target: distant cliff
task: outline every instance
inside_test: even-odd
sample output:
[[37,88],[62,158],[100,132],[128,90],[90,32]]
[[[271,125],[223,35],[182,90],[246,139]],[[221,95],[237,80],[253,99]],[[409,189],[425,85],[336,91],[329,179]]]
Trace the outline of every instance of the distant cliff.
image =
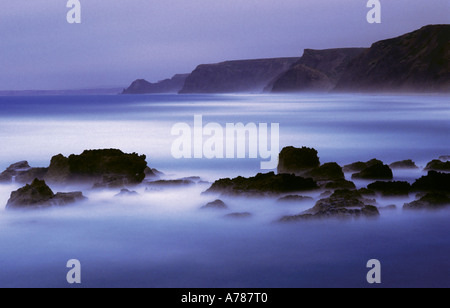
[[290,69],[278,76],[274,82],[268,86],[268,91],[277,92],[326,91],[333,89],[351,61],[367,49],[363,48],[339,48],[335,49],[318,50],[306,49],[303,55]]
[[190,75],[188,74],[177,74],[170,79],[166,79],[155,83],[151,83],[143,79],[139,79],[133,82],[127,89],[123,90],[122,94],[140,94],[163,93],[178,93],[183,86],[187,77]]
[[279,75],[291,67],[300,58],[274,58],[272,59],[242,60],[238,61],[230,61],[214,64],[209,64],[199,65],[190,75],[186,80],[183,88],[179,93],[231,93],[254,92],[259,93],[263,91],[265,87]]
[[351,62],[337,84],[335,91],[352,92],[371,92],[375,91],[394,92],[450,92],[450,25],[430,25],[396,38],[376,42],[366,51]]

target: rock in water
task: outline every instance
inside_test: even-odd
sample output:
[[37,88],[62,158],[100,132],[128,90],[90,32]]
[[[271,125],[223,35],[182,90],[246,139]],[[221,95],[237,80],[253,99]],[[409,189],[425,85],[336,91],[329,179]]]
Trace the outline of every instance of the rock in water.
[[415,181],[412,185],[412,191],[427,192],[434,192],[450,194],[450,173],[442,173],[434,171],[429,171],[427,175],[420,178]]
[[367,168],[376,164],[383,163],[383,162],[377,159],[373,159],[366,162],[357,162],[347,165],[344,166],[343,169],[344,172],[360,172]]
[[411,191],[411,185],[407,182],[398,181],[394,182],[384,182],[378,181],[376,182],[368,185],[367,189],[380,193],[384,196],[399,196],[403,197],[408,196],[410,191]]
[[424,196],[418,200],[408,203],[403,206],[403,209],[408,210],[413,210],[428,209],[430,210],[439,209],[450,206],[450,197],[445,194],[439,193],[429,193]]
[[298,215],[286,216],[280,219],[280,222],[292,222],[312,219],[335,218],[354,218],[363,216],[366,217],[375,217],[379,216],[379,211],[374,205],[368,205],[368,203],[374,203],[373,200],[364,199],[357,191],[343,190],[336,190],[330,197],[319,200],[313,208]]
[[200,209],[225,209],[229,208],[227,206],[222,200],[218,199],[216,200],[208,203]]
[[434,160],[430,162],[429,162],[425,168],[424,170],[444,171],[449,172],[450,170],[450,161],[442,162],[444,161],[438,160]]
[[290,174],[281,174],[275,175],[274,171],[266,174],[260,174],[250,178],[238,177],[234,179],[222,179],[215,182],[212,185],[205,193],[219,193],[227,195],[261,196],[270,195],[278,195],[286,193],[293,193],[301,191],[306,191],[313,190],[318,188],[317,184],[313,179],[300,177]]
[[45,180],[50,183],[66,184],[75,183],[86,183],[95,184],[96,187],[116,188],[126,185],[133,185],[141,183],[145,177],[145,171],[147,164],[145,155],[140,156],[136,153],[126,154],[119,150],[115,149],[105,149],[103,150],[88,150],[79,155],[71,155],[67,158],[60,154],[52,158],[47,175],[45,176]]
[[393,173],[389,166],[385,165],[382,163],[376,163],[364,169],[360,172],[352,175],[352,179],[359,179],[380,180],[392,180],[393,178]]
[[280,153],[279,158],[278,173],[291,173],[295,174],[300,175],[304,173],[320,166],[320,162],[317,150],[310,148],[305,147],[299,148],[291,147],[284,147]]
[[36,178],[43,179],[47,172],[47,168],[31,168],[26,160],[10,165],[4,172],[0,173],[0,182],[7,183],[11,183],[13,182],[23,184],[29,184]]
[[52,190],[46,185],[45,181],[35,179],[32,183],[25,186],[16,191],[11,193],[11,196],[6,206],[6,209],[14,209],[37,208],[68,205],[76,202],[86,200],[86,199],[81,192],[61,193],[54,194]]
[[408,160],[407,160],[395,162],[389,165],[391,169],[418,169],[418,166],[410,159]]

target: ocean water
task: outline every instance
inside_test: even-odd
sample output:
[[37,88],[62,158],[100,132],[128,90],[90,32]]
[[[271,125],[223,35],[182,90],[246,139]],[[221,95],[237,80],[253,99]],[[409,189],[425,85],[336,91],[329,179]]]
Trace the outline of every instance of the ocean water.
[[[0,287],[70,287],[66,280],[68,259],[79,259],[82,266],[82,287],[374,287],[366,282],[367,260],[378,259],[382,265],[382,287],[450,287],[450,210],[431,212],[405,212],[400,209],[404,203],[414,199],[377,199],[379,205],[397,204],[397,210],[383,211],[378,219],[339,221],[332,220],[283,224],[275,223],[281,216],[297,214],[313,206],[315,201],[298,205],[277,203],[273,198],[258,199],[236,198],[202,195],[210,184],[203,183],[190,187],[145,191],[144,187],[137,187],[138,197],[116,198],[117,191],[97,191],[81,188],[90,201],[70,207],[28,212],[7,212],[4,208],[11,192],[19,188],[18,184],[0,185]],[[157,95],[128,96],[68,96],[0,97],[0,170],[18,161],[27,160],[33,167],[47,167],[53,154],[78,154],[87,149],[115,148],[147,155],[148,165],[165,173],[167,179],[198,175],[207,183],[223,177],[249,176],[268,171],[260,168],[262,158],[224,159],[174,159],[170,150],[176,137],[171,134],[172,126],[182,122],[194,127],[194,115],[202,115],[204,125],[213,122],[225,127],[226,123],[278,123],[280,128],[279,140],[280,148],[288,145],[313,147],[317,149],[322,163],[334,161],[342,165],[377,158],[387,163],[410,158],[422,167],[431,160],[450,153],[450,97],[439,95]],[[199,207],[219,197],[229,205],[229,209],[222,211],[202,211]],[[412,182],[424,174],[421,170],[407,171],[394,170],[395,179]],[[226,219],[225,215],[233,212],[250,212],[252,217],[240,220]],[[65,191],[68,187],[51,187],[55,191]],[[366,186],[368,182],[356,181],[358,187]],[[306,194],[317,199],[319,192]]]

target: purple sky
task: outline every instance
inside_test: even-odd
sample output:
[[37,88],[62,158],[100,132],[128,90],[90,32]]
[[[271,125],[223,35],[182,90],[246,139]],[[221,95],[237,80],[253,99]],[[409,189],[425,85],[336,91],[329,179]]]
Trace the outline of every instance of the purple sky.
[[240,59],[295,56],[301,56],[304,48],[321,49],[339,47],[367,47],[375,41],[400,35],[428,24],[450,23],[450,0],[382,0],[382,24],[367,24],[366,15],[369,10],[366,6],[367,0],[155,0],[80,0],[82,7],[82,24],[68,24],[66,20],[66,0],[13,0],[0,3],[0,90],[47,89],[71,89],[114,86],[125,87],[139,77],[153,82],[181,73],[191,72],[198,64]]

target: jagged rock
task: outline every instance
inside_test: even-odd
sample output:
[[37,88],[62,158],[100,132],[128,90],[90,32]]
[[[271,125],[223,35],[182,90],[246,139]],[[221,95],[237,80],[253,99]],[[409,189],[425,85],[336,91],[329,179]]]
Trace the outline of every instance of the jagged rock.
[[376,196],[376,192],[367,188],[363,188],[365,187],[358,189],[358,192],[363,196],[374,196],[372,197]]
[[252,216],[252,214],[248,212],[244,212],[240,213],[231,213],[224,216],[224,218],[238,219],[242,219],[251,218]]
[[373,159],[366,162],[357,162],[347,165],[344,166],[343,169],[344,172],[360,172],[369,167],[383,162],[377,159]]
[[11,193],[11,196],[6,206],[7,209],[34,208],[57,206],[62,206],[85,200],[86,199],[81,192],[61,193],[54,194],[52,190],[46,185],[45,181],[35,179],[32,183],[25,186],[16,191]]
[[348,218],[365,216],[363,217],[375,217],[379,216],[379,211],[375,206],[366,204],[371,203],[375,201],[364,199],[357,191],[343,190],[336,190],[330,197],[319,200],[313,208],[298,215],[286,216],[280,219],[281,222],[289,222],[313,219],[334,218]]
[[88,183],[97,184],[96,187],[119,187],[122,185],[133,185],[141,183],[145,177],[144,171],[147,166],[145,154],[140,156],[136,153],[126,154],[119,150],[113,149],[105,149],[103,150],[88,150],[79,155],[71,155],[67,158],[60,154],[52,158],[47,175],[45,176],[45,180],[50,183],[66,184],[75,183]]
[[30,184],[35,178],[42,179],[47,172],[47,168],[31,168],[26,160],[10,165],[4,172],[0,173],[0,182],[7,183],[11,183],[13,182],[21,184]]
[[320,166],[320,162],[317,150],[310,148],[305,147],[297,148],[291,146],[283,148],[279,155],[278,173],[287,173],[302,174]]
[[225,209],[229,208],[227,206],[222,200],[218,199],[216,200],[208,203],[200,209]]
[[273,172],[265,174],[260,174],[250,178],[238,177],[234,179],[221,179],[213,183],[212,186],[204,193],[219,193],[229,195],[243,195],[252,196],[275,195],[305,191],[313,190],[319,188],[313,179],[300,177],[290,174],[279,174],[277,175]]
[[385,165],[382,163],[376,163],[372,165],[371,165],[364,169],[360,172],[352,175],[352,179],[360,179],[381,180],[391,180],[393,179],[393,175],[392,171],[389,166]]
[[341,167],[336,163],[334,162],[330,162],[332,163],[326,163],[320,166],[315,168],[310,171],[306,172],[305,176],[312,177],[314,180],[319,181],[328,181],[345,180],[345,177]]
[[429,171],[427,175],[420,178],[415,181],[412,185],[412,191],[427,192],[433,192],[450,193],[450,173],[442,173],[435,171]]
[[332,182],[330,182],[325,185],[325,189],[334,189],[332,190],[341,189],[345,189],[352,190],[356,189],[356,185],[351,181],[348,181],[344,179],[339,179]]
[[131,191],[127,189],[121,189],[120,193],[116,194],[115,197],[127,197],[140,195],[135,191]]
[[128,88],[123,90],[122,94],[139,94],[162,93],[177,93],[181,90],[184,85],[185,81],[189,74],[176,74],[170,79],[162,80],[156,83],[151,83],[143,79],[139,79],[134,81]]
[[418,169],[419,167],[410,159],[408,160],[406,160],[395,162],[389,165],[391,169]]
[[439,193],[429,193],[414,202],[404,204],[403,209],[408,210],[429,209],[433,210],[434,209],[439,209],[450,206],[450,197],[445,194]]
[[429,170],[440,171],[450,171],[450,161],[442,162],[444,161],[438,160],[434,160],[430,162],[429,162],[425,168],[424,170],[429,171]]
[[368,189],[379,193],[384,196],[399,196],[403,197],[408,196],[411,190],[411,185],[407,182],[398,181],[390,182],[385,182],[377,181],[367,186]]
[[282,203],[297,203],[308,202],[314,200],[313,198],[305,196],[295,195],[288,195],[278,199],[277,202]]

